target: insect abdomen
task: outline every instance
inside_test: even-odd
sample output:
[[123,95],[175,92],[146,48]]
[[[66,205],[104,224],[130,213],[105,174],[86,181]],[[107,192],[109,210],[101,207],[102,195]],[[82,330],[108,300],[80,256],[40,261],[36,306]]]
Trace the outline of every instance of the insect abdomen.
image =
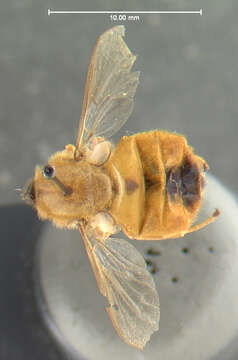
[[[139,147],[144,170],[145,184],[147,184],[145,196],[146,200],[146,208],[144,221],[139,236],[140,239],[161,239],[171,237],[181,236],[186,233],[194,220],[201,205],[201,171],[207,166],[204,160],[194,154],[192,148],[188,145],[184,136],[177,134],[164,131],[154,131],[135,135],[138,148]],[[156,161],[158,172],[154,174],[155,165]]]
[[[196,214],[199,209],[201,200],[201,193],[199,183],[200,176],[199,171],[203,160],[195,155],[183,136],[163,131],[154,130],[149,132],[139,133],[129,137],[123,137],[120,141],[112,157],[112,161],[124,182],[124,191],[116,195],[116,199],[120,198],[122,201],[117,201],[117,205],[112,207],[111,213],[123,228],[128,237],[139,239],[162,239],[174,234],[179,236],[188,229]],[[128,176],[128,163],[130,175]]]

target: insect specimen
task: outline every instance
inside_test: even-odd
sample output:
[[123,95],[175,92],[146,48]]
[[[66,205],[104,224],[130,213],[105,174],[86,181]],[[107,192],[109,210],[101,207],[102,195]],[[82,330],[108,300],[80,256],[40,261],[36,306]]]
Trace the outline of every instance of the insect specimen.
[[142,349],[151,336],[158,328],[160,314],[158,296],[153,279],[146,266],[144,259],[134,247],[123,239],[110,237],[122,229],[129,238],[141,240],[149,240],[175,238],[199,229],[212,222],[219,212],[217,211],[199,225],[192,225],[200,208],[204,183],[204,172],[209,168],[205,161],[195,154],[182,135],[156,130],[123,137],[115,148],[108,139],[120,129],[132,112],[135,92],[139,82],[139,71],[131,71],[136,58],[129,49],[123,39],[125,30],[124,26],[117,26],[101,34],[95,46],[89,66],[77,138],[75,145],[66,145],[64,150],[52,155],[45,166],[37,166],[33,179],[28,182],[23,193],[23,198],[34,207],[41,219],[50,219],[57,227],[76,228],[80,232],[101,293],[108,298],[109,306],[107,310],[117,332],[126,343]]

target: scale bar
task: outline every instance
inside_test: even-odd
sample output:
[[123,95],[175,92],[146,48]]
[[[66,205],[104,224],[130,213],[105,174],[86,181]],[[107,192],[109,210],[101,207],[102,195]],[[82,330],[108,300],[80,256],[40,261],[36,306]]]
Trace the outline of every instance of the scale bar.
[[55,14],[198,14],[202,16],[203,12],[203,11],[202,7],[200,10],[172,10],[162,11],[164,10],[158,11],[87,11],[67,10],[54,10],[48,9],[48,15]]

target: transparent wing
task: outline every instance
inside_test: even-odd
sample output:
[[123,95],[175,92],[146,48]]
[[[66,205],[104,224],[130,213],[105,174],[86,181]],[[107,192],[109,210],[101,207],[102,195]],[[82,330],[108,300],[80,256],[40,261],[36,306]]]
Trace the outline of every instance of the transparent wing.
[[119,130],[129,117],[133,109],[133,100],[139,81],[139,72],[130,72],[136,57],[131,52],[124,41],[122,37],[125,33],[125,26],[117,26],[103,33],[99,38],[96,44],[90,61],[86,83],[83,103],[76,144],[78,150],[82,143],[86,143],[92,135],[97,136],[109,137]]
[[153,279],[146,267],[144,259],[136,249],[126,241],[118,238],[109,238],[101,242],[91,238],[84,231],[81,231],[89,258],[101,293],[107,297],[110,306],[107,309],[109,315],[117,332],[125,342],[140,349],[142,349],[153,333],[158,330],[158,326],[160,315],[159,304],[159,300]]

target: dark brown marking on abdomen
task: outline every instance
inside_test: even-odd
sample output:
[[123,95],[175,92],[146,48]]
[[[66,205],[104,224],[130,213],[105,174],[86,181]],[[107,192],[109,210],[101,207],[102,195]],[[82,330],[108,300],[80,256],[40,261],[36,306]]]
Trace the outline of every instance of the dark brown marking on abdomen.
[[185,158],[183,165],[177,168],[169,170],[166,174],[167,180],[166,184],[166,188],[171,200],[174,201],[176,196],[182,197],[183,202],[184,206],[188,208],[192,208],[197,201],[199,200],[201,192],[200,187],[200,172],[197,166],[187,159],[189,158]]
[[135,181],[132,179],[126,179],[125,182],[126,192],[129,194],[133,193],[139,186],[139,184]]

